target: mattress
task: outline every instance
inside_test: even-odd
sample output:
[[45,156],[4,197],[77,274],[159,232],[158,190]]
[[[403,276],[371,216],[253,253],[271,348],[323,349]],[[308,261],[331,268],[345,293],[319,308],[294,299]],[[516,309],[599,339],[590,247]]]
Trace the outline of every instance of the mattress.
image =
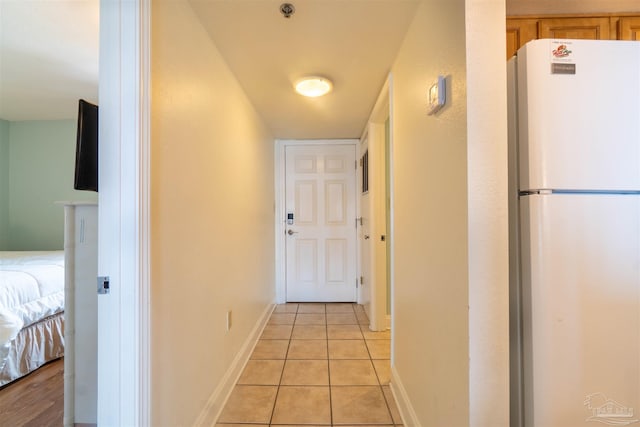
[[[49,252],[0,252],[0,326],[4,323],[11,323],[2,318],[3,312],[6,318],[8,313],[15,316],[22,322],[22,327],[27,327],[45,318],[64,311],[64,251],[53,251]],[[0,331],[0,339],[3,335]]]
[[64,251],[36,251],[22,252],[0,252],[0,363],[2,363],[2,350],[17,334],[20,330],[64,311]]

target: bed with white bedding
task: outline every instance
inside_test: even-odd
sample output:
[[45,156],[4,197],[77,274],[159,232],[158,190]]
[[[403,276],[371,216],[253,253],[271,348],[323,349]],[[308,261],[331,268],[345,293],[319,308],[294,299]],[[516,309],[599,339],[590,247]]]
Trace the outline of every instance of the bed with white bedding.
[[21,252],[0,252],[0,386],[23,376],[48,362],[64,355],[64,288],[65,284],[64,261],[64,251],[37,251]]

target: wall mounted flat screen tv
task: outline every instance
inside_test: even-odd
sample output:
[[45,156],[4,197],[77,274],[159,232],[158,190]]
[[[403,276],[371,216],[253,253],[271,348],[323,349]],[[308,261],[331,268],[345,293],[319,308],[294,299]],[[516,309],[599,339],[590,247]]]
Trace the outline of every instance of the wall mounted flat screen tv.
[[98,106],[81,99],[79,105],[77,128],[76,155],[75,168],[74,189],[79,190],[83,190],[98,191]]

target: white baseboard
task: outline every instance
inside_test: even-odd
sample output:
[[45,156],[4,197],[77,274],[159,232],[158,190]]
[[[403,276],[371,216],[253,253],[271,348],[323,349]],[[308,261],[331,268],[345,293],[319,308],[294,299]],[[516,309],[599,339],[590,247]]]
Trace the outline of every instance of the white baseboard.
[[413,408],[400,378],[393,365],[391,368],[391,376],[390,387],[395,399],[401,416],[403,421],[403,425],[409,427],[421,427],[416,414]]
[[220,382],[208,400],[205,406],[193,425],[199,427],[209,427],[214,425],[218,418],[235,385],[244,369],[263,330],[266,325],[275,306],[274,304],[269,304],[264,311],[242,346]]

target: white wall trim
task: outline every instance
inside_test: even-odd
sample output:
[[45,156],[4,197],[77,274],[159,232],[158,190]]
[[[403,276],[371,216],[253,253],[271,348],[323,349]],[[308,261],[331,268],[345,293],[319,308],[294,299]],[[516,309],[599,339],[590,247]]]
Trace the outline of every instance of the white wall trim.
[[391,375],[390,388],[397,404],[404,426],[421,427],[421,425],[410,401],[408,395],[396,370],[392,364],[391,371]]
[[135,425],[145,427],[150,423],[150,382],[149,261],[149,119],[150,14],[151,0],[101,0],[100,5],[100,71],[99,94],[100,103],[99,156],[99,214],[98,275],[110,277],[111,293],[98,296],[98,425],[105,426]]
[[139,394],[140,398],[138,420],[138,426],[151,426],[151,339],[152,333],[150,297],[151,291],[150,255],[151,221],[150,213],[151,209],[151,168],[150,163],[151,141],[151,129],[150,125],[151,115],[151,0],[142,0],[140,7],[140,65],[141,69],[140,114],[139,185],[139,237],[140,241],[139,298]]
[[[285,193],[285,149],[287,146],[306,145],[353,145],[357,147],[360,142],[358,139],[320,139],[318,140],[276,140],[275,147],[275,199],[275,267],[276,303],[281,304],[286,302],[286,255],[285,234],[286,222],[285,213],[286,209],[285,204],[286,200]],[[359,203],[359,197],[356,197],[356,203]],[[357,204],[355,212],[359,212]]]
[[269,319],[271,314],[275,308],[275,304],[268,304],[258,320],[239,351],[208,400],[205,406],[194,423],[194,426],[211,426],[215,424],[223,409],[233,389],[244,369]]

